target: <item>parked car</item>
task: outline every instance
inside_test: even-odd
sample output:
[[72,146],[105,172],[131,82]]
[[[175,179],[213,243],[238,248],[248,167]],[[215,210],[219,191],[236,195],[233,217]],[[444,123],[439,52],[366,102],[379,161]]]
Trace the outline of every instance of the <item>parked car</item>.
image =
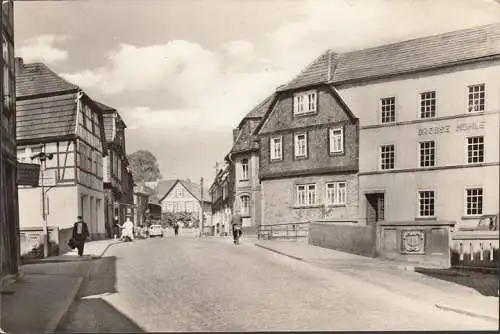
[[151,225],[149,228],[148,233],[149,231],[149,237],[154,237],[159,236],[163,237],[164,236],[164,232],[162,226],[160,225]]

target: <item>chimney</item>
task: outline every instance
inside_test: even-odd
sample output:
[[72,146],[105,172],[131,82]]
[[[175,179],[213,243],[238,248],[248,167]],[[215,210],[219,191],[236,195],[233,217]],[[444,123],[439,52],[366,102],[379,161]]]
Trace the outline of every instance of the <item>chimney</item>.
[[240,129],[237,128],[233,129],[233,144],[236,143],[237,137],[238,139],[239,130]]
[[15,59],[15,68],[16,74],[18,71],[19,73],[21,69],[25,67],[24,66],[23,58],[17,57]]

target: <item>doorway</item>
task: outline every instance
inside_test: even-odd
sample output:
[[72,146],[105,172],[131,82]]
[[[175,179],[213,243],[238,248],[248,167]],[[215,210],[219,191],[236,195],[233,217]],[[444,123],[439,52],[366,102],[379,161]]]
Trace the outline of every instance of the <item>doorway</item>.
[[366,212],[366,218],[367,224],[372,224],[376,222],[385,220],[385,195],[382,191],[378,193],[373,193],[365,194],[366,198],[367,207]]

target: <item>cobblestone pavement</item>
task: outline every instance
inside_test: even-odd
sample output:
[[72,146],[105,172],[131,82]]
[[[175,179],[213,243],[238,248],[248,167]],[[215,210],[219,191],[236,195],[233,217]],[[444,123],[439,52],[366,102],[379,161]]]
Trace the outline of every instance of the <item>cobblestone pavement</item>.
[[63,332],[146,331],[228,331],[314,330],[473,330],[496,329],[498,324],[445,311],[364,282],[336,271],[307,264],[256,247],[247,241],[236,247],[229,238],[218,238],[172,237],[168,236],[164,238],[141,240],[116,245],[108,250],[107,257],[97,262],[81,294],[82,299],[74,305],[68,317],[59,329]]

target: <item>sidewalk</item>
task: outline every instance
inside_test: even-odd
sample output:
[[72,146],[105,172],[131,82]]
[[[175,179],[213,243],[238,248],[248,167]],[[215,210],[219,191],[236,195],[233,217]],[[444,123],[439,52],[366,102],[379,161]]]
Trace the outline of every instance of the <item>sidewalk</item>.
[[259,247],[317,266],[341,272],[355,279],[359,279],[390,291],[433,304],[435,307],[490,320],[498,322],[499,304],[499,297],[486,297],[473,289],[427,276],[413,271],[413,267],[406,264],[361,256],[344,252],[313,246],[303,241],[255,240],[254,244]]
[[64,317],[82,285],[84,279],[91,267],[93,258],[101,257],[110,246],[117,242],[113,240],[92,241],[86,244],[84,256],[76,256],[71,252],[64,255],[40,260],[35,263],[21,265],[19,278],[10,284],[2,288],[1,299],[2,297],[0,328],[9,333],[27,333],[54,332],[57,326]]

